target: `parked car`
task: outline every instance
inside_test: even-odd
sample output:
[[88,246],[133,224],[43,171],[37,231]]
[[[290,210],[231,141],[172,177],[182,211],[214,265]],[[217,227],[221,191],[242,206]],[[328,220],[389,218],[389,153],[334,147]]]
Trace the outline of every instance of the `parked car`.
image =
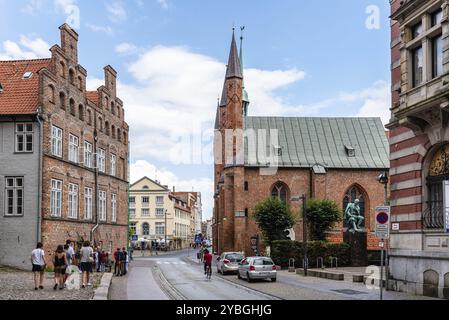
[[226,252],[221,255],[221,256],[217,258],[217,272],[222,274],[224,275],[228,273],[238,273],[239,263],[245,258],[243,253],[239,252]]
[[249,283],[256,279],[271,279],[272,282],[276,282],[277,278],[277,273],[276,266],[271,258],[267,257],[247,257],[240,262],[238,268],[238,278],[240,279],[245,278]]

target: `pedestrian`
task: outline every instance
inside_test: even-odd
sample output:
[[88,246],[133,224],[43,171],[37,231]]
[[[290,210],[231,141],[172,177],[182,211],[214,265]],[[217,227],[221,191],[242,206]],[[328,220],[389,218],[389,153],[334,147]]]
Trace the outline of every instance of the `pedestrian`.
[[119,276],[120,272],[120,257],[121,253],[120,248],[119,249],[118,247],[116,252],[114,252],[114,263],[115,261],[114,268],[114,274],[117,276]]
[[87,284],[87,286],[91,286],[93,285],[89,282],[90,276],[90,272],[91,274],[93,269],[92,267],[94,260],[93,256],[94,254],[93,248],[90,246],[90,242],[86,240],[83,244],[83,246],[80,251],[81,268],[82,274],[82,288],[85,288]]
[[104,273],[105,271],[106,255],[105,251],[103,249],[100,254],[100,259],[99,257],[100,263],[100,272]]
[[134,250],[133,246],[130,247],[130,251],[129,260],[132,261],[133,261],[133,254]]
[[126,275],[127,274],[128,260],[128,254],[126,248],[122,248],[122,266],[121,271],[122,269],[122,275]]
[[56,249],[53,261],[55,277],[54,279],[55,283],[55,284],[53,289],[57,291],[58,285],[60,290],[63,290],[64,288],[66,269],[68,265],[66,254],[64,251],[64,247],[60,244]]
[[73,244],[71,240],[67,240],[66,243],[66,244],[68,247],[67,251],[66,252],[68,263],[69,265],[76,264],[75,260],[74,262],[75,256],[75,252],[73,246]]
[[95,264],[96,269],[95,267],[95,269],[98,274],[100,271],[100,263],[101,251],[99,247],[97,247],[94,254]]
[[64,278],[64,287],[68,277],[68,272],[69,270],[67,268],[69,268],[70,265],[70,261],[68,253],[69,249],[69,245],[67,244],[65,244],[64,247],[64,252],[66,256],[67,264],[66,272],[65,271]]
[[33,276],[34,278],[35,290],[42,289],[40,290],[44,289],[43,284],[44,278],[44,274],[46,266],[45,253],[43,249],[43,244],[41,243],[37,243],[36,249],[33,250],[31,254],[31,259]]

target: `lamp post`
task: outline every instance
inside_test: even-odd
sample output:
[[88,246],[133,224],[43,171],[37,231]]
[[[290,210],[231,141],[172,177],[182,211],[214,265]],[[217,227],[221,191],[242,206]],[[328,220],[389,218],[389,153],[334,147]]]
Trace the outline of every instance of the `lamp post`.
[[[384,205],[387,206],[388,204],[388,186],[389,180],[388,173],[389,172],[385,171],[381,173],[377,179],[380,184],[384,185]],[[386,239],[386,245],[384,242],[384,247],[386,247],[385,252],[385,260],[386,274],[385,272],[386,280],[386,289],[384,290],[388,291],[389,279],[389,250],[390,244],[389,239]],[[381,301],[382,299],[382,294],[383,280],[382,278],[383,272],[381,272],[380,287],[381,295]],[[384,251],[382,247],[382,258],[383,260]],[[381,267],[381,271],[383,270],[383,264]]]
[[303,203],[303,253],[304,259],[303,264],[304,272],[304,276],[308,276],[308,259],[307,254],[308,256],[307,239],[307,227],[306,206],[306,194],[301,195],[303,196],[299,196],[293,197],[292,196],[291,201],[297,202],[302,201]]
[[167,251],[167,216],[168,210],[165,210],[165,221],[164,225],[165,241],[164,243],[165,247],[165,251]]

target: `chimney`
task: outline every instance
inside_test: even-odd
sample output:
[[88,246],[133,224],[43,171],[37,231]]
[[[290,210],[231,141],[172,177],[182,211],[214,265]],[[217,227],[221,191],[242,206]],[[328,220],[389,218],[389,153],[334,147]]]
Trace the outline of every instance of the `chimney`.
[[109,65],[104,68],[105,76],[105,87],[109,90],[110,94],[111,92],[112,100],[115,100],[116,96],[116,88],[117,72]]

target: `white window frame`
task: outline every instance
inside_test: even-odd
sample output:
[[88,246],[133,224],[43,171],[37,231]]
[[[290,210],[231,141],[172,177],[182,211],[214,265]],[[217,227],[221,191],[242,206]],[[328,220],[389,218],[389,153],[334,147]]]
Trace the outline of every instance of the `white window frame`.
[[106,202],[107,198],[106,191],[99,191],[99,220],[103,222],[107,221],[107,213]]
[[93,152],[93,145],[90,143],[86,141],[84,143],[84,165],[88,168],[92,168]]
[[[155,225],[155,232],[156,236],[160,236],[165,235],[165,223],[158,223],[158,221]],[[158,230],[161,231],[162,229],[162,233],[160,232],[158,232]]]
[[[32,153],[34,150],[34,127],[33,123],[16,123],[15,126],[15,152],[18,153]],[[23,139],[21,143],[22,147],[23,148],[19,148],[19,138]],[[28,148],[28,143],[31,143],[31,148],[29,151]],[[19,131],[19,126],[22,126],[22,130]],[[28,142],[28,138],[31,138],[31,142]],[[31,128],[31,131],[28,129]]]
[[[165,213],[164,209],[162,208],[157,208],[156,211],[156,217],[164,217]],[[160,213],[161,212],[163,213]]]
[[[142,208],[141,211],[141,217],[150,217],[150,209],[148,208]],[[148,212],[148,214],[144,214],[144,211]]]
[[[11,217],[14,216],[24,216],[24,177],[5,177],[5,216]],[[12,180],[13,182],[11,186],[8,185],[8,180]],[[9,201],[10,197],[12,200],[12,206],[9,205]],[[12,198],[7,194],[12,192]],[[12,209],[12,213],[9,212],[10,207]],[[21,182],[20,184],[18,183],[19,179]],[[18,203],[20,198],[20,204]],[[18,208],[20,208],[20,214]]]
[[132,218],[134,219],[136,216],[136,210],[135,208],[131,208],[129,211],[129,215],[131,219]]
[[62,215],[62,189],[63,183],[61,180],[53,179],[51,181],[51,216],[54,217],[61,217]]
[[68,218],[71,219],[78,219],[79,199],[79,187],[77,184],[69,183],[68,190]]
[[92,220],[93,200],[93,189],[88,187],[86,187],[84,191],[84,219],[87,220]]
[[[162,196],[157,196],[156,199],[156,205],[159,206],[163,206],[164,204],[164,197]],[[162,201],[159,200],[163,199],[162,200]]]
[[106,171],[105,166],[106,156],[106,152],[105,150],[101,148],[97,148],[97,164],[99,172],[105,173]]
[[79,164],[79,138],[76,136],[72,134],[70,134],[69,137],[69,161]]
[[110,160],[111,164],[110,173],[112,176],[116,176],[117,172],[116,167],[117,169],[116,162],[117,164],[117,159],[116,155],[112,154],[111,153],[111,158]]
[[111,219],[113,223],[117,222],[117,196],[116,194],[112,194],[111,197]]
[[52,154],[53,156],[62,157],[63,155],[63,130],[60,128],[53,125],[52,128]]

